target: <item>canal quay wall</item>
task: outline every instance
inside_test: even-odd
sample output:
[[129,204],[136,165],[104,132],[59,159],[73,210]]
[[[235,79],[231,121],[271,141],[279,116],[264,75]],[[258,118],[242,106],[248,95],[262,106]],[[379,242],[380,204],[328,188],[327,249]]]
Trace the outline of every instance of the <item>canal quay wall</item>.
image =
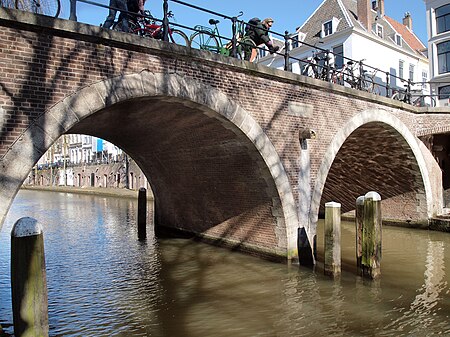
[[117,162],[98,164],[92,163],[77,165],[71,165],[64,167],[61,165],[50,168],[36,168],[30,172],[26,180],[24,181],[23,186],[28,187],[32,186],[37,187],[50,187],[87,190],[94,189],[92,190],[102,189],[106,190],[123,189],[134,191],[138,191],[141,187],[146,188],[151,196],[153,196],[149,182],[137,164],[132,160],[128,160],[128,164],[123,161]]
[[[138,199],[138,189],[142,187],[147,188],[147,199],[154,200],[153,192],[145,176],[137,164],[130,160],[128,169],[129,183],[129,188],[126,187],[126,168],[124,162],[105,164],[94,164],[74,166],[65,169],[61,167],[57,167],[52,169],[41,169],[31,171],[21,189],[84,194]],[[427,229],[445,232],[450,232],[450,189],[446,189],[443,194],[445,207],[443,214],[432,218],[427,222],[414,222],[390,218],[383,218],[383,225],[412,228]],[[355,221],[355,211],[351,211],[341,215],[343,221]],[[63,176],[72,184],[64,184]],[[205,241],[211,241],[205,236]],[[173,233],[178,236],[179,232]],[[80,178],[73,179],[72,176]]]

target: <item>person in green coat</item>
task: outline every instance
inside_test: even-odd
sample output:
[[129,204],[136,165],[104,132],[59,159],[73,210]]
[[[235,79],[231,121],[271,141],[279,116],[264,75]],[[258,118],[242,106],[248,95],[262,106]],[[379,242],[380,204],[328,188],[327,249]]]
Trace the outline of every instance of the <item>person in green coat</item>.
[[271,18],[267,18],[262,21],[257,18],[252,18],[247,26],[246,31],[244,37],[244,59],[253,62],[256,57],[257,51],[257,46],[264,44],[268,47],[270,53],[272,54],[279,50],[279,46],[274,46],[269,36],[269,31],[275,21]]

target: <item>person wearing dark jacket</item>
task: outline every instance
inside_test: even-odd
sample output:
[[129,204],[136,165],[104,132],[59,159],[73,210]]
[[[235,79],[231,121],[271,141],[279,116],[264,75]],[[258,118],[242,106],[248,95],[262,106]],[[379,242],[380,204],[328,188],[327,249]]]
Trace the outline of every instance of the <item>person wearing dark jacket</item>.
[[128,22],[127,18],[126,11],[128,11],[127,2],[126,0],[110,0],[109,5],[110,9],[109,10],[109,14],[106,19],[103,25],[104,28],[108,29],[113,25],[117,11],[116,9],[120,10],[121,11],[121,15],[120,15],[122,27],[123,32],[127,32],[129,31],[128,26]]
[[[249,21],[248,29],[246,31],[245,35],[247,43],[244,47],[245,60],[249,61],[253,61],[255,59],[257,52],[256,46],[264,44],[268,47],[270,53],[272,54],[279,50],[278,46],[274,47],[272,42],[269,36],[269,31],[273,24],[274,20],[271,18],[267,18],[262,21],[256,18]],[[248,39],[252,40],[248,42]]]

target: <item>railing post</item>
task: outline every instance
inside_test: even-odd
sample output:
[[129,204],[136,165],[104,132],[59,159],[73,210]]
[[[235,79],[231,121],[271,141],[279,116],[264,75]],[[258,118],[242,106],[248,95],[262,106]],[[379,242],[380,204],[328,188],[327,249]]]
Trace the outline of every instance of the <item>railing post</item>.
[[169,41],[169,29],[168,10],[168,0],[163,0],[163,11],[164,15],[163,20],[163,41]]
[[408,104],[411,104],[411,95],[412,97],[411,92],[411,83],[412,83],[411,79],[408,79],[407,83],[407,87],[406,98]]
[[360,90],[362,90],[363,77],[364,75],[363,62],[361,59],[359,62],[359,71],[358,88]]
[[284,62],[285,62],[284,69],[286,71],[290,71],[290,65],[289,58],[290,60],[289,53],[289,39],[290,39],[288,31],[285,31],[285,37],[284,35],[285,41],[285,45]]
[[330,82],[330,54],[329,56],[330,52],[327,48],[326,53],[326,58],[325,62],[326,68],[326,78],[327,82]]
[[390,72],[386,72],[386,97],[390,97],[390,92],[389,94],[390,88]]
[[77,0],[70,0],[70,13],[69,20],[76,21],[77,21],[76,8],[76,6]]
[[237,28],[236,21],[237,23],[237,17],[232,17],[232,41],[231,39],[232,45],[231,56],[235,58],[236,58],[237,48],[237,38],[236,34]]

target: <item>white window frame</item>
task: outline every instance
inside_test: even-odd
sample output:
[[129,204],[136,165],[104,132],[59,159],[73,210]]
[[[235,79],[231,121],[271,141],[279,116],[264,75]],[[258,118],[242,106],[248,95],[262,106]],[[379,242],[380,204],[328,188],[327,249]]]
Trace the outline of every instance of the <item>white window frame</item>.
[[394,41],[396,45],[401,46],[402,46],[403,39],[401,35],[396,33],[395,33],[394,37]]
[[399,60],[399,71],[398,76],[399,78],[404,79],[404,69],[405,61],[403,60]]
[[[383,38],[384,38],[384,30],[383,26],[377,23],[375,26],[375,33],[378,37]],[[381,35],[380,37],[379,30],[380,28]]]
[[[322,25],[321,35],[321,39],[322,38],[329,36],[335,33],[336,31],[340,20],[338,18],[334,17],[330,20],[325,21]],[[325,34],[325,25],[326,25],[329,24],[331,25],[331,32],[327,34]]]
[[409,64],[408,74],[408,78],[412,81],[414,82],[415,69],[415,65],[413,64]]
[[[322,38],[333,34],[333,20],[331,20],[324,22],[322,25]],[[330,32],[328,33],[326,32],[329,31],[324,28],[329,24],[330,26]]]

